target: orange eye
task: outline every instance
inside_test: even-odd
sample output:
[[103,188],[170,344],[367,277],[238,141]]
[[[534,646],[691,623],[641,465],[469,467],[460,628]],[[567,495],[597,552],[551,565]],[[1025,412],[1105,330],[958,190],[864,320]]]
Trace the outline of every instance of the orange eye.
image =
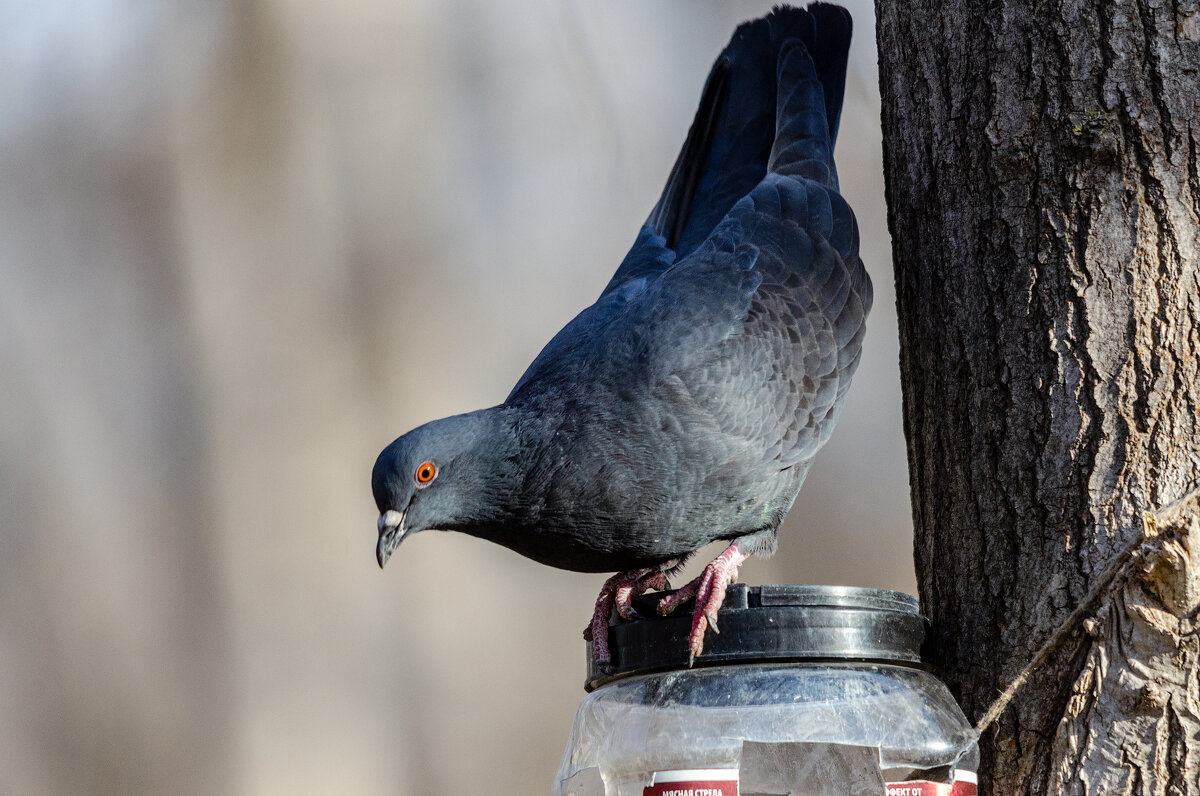
[[417,467],[414,478],[417,484],[421,486],[427,485],[434,480],[437,474],[437,467],[432,461],[425,461]]

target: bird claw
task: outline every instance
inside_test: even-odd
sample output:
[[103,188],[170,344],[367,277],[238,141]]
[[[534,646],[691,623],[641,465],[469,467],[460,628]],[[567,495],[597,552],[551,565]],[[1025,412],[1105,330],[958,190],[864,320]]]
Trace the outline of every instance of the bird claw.
[[635,595],[635,589],[641,581],[638,581],[632,584],[623,585],[616,590],[614,602],[617,611],[621,618],[631,621],[640,618],[639,614],[632,606],[632,599]]
[[[659,600],[656,611],[664,617],[694,597],[696,602],[689,639],[688,668],[703,651],[706,631],[711,628],[714,634],[719,634],[718,617],[728,585],[737,581],[739,566],[746,558],[733,542],[724,552],[707,565],[700,576]],[[593,653],[597,669],[606,674],[612,674],[611,657],[608,645],[609,618],[614,608],[619,616],[627,621],[642,618],[632,605],[632,599],[652,589],[660,590],[668,587],[666,575],[655,567],[618,573],[606,580],[598,597],[592,619],[583,632],[584,639],[593,643]]]
[[[583,631],[584,640],[592,642],[593,646],[593,654],[597,663],[602,668],[608,664],[611,658],[608,645],[607,611],[601,619],[594,615],[592,622]],[[600,610],[598,606],[597,613]]]
[[707,622],[707,618],[702,614],[698,619],[694,620],[693,626],[689,638],[689,646],[688,669],[692,668],[695,658],[699,656],[703,651],[704,645],[704,638]]
[[737,581],[739,565],[747,558],[737,548],[736,543],[732,543],[723,553],[707,565],[701,575],[659,602],[658,610],[660,614],[667,615],[694,594],[696,599],[692,626],[689,636],[689,668],[693,665],[695,658],[703,653],[705,632],[711,627],[714,634],[720,634],[717,618],[725,598],[728,585]]
[[657,613],[661,616],[667,616],[674,612],[678,607],[694,597],[698,586],[699,578],[697,578],[675,591],[667,595],[660,600],[657,607]]
[[599,593],[592,618],[583,632],[584,639],[593,643],[593,654],[597,664],[606,674],[611,672],[605,670],[611,659],[608,643],[608,622],[614,608],[623,619],[632,620],[642,618],[632,605],[633,598],[651,589],[663,589],[667,583],[665,573],[653,567],[617,573],[606,580]]
[[642,617],[632,605],[632,599],[650,590],[661,590],[667,586],[666,576],[662,571],[652,570],[637,570],[639,574],[633,582],[618,587],[615,593],[615,606],[619,615],[624,619],[632,621]]

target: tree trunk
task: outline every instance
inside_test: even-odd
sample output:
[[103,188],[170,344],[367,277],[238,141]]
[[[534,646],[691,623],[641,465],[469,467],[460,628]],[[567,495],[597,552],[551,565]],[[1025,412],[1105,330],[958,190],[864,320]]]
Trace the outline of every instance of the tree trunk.
[[893,240],[918,581],[944,675],[976,720],[1036,656],[1027,680],[981,738],[983,791],[998,794],[1200,794],[1200,498],[1193,492],[1200,483],[1200,259],[1200,16],[1195,3],[978,0],[954,4],[876,2],[889,222]]

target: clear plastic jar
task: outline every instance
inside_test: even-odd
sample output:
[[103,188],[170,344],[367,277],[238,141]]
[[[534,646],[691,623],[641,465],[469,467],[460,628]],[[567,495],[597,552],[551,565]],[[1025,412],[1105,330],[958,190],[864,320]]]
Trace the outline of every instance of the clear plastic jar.
[[[906,796],[975,793],[976,735],[943,683],[921,663],[920,649],[927,630],[913,597],[895,592],[855,587],[732,586],[720,616],[721,635],[708,634],[705,653],[688,670],[685,644],[691,615],[620,622],[609,629],[613,659],[612,674],[601,673],[589,662],[588,694],[582,701],[555,781],[554,796],[623,796],[765,794],[888,794]],[[653,616],[652,602],[638,607],[643,616]]]

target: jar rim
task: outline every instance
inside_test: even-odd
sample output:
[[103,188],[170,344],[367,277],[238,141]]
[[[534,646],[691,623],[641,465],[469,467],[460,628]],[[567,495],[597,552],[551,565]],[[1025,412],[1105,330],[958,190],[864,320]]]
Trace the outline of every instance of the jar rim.
[[[863,661],[927,669],[921,651],[928,634],[928,622],[920,615],[918,599],[899,591],[862,587],[778,584],[758,586],[732,584],[719,614],[720,634],[707,634],[704,653],[695,659],[693,666],[716,666],[751,663]],[[637,674],[688,668],[688,637],[692,617],[687,603],[669,617],[659,617],[654,608],[662,593],[639,597],[633,602],[641,617],[632,621],[616,619],[609,626],[610,665],[603,672],[595,662],[590,642],[587,646],[588,670],[585,689],[590,691],[615,680]]]

